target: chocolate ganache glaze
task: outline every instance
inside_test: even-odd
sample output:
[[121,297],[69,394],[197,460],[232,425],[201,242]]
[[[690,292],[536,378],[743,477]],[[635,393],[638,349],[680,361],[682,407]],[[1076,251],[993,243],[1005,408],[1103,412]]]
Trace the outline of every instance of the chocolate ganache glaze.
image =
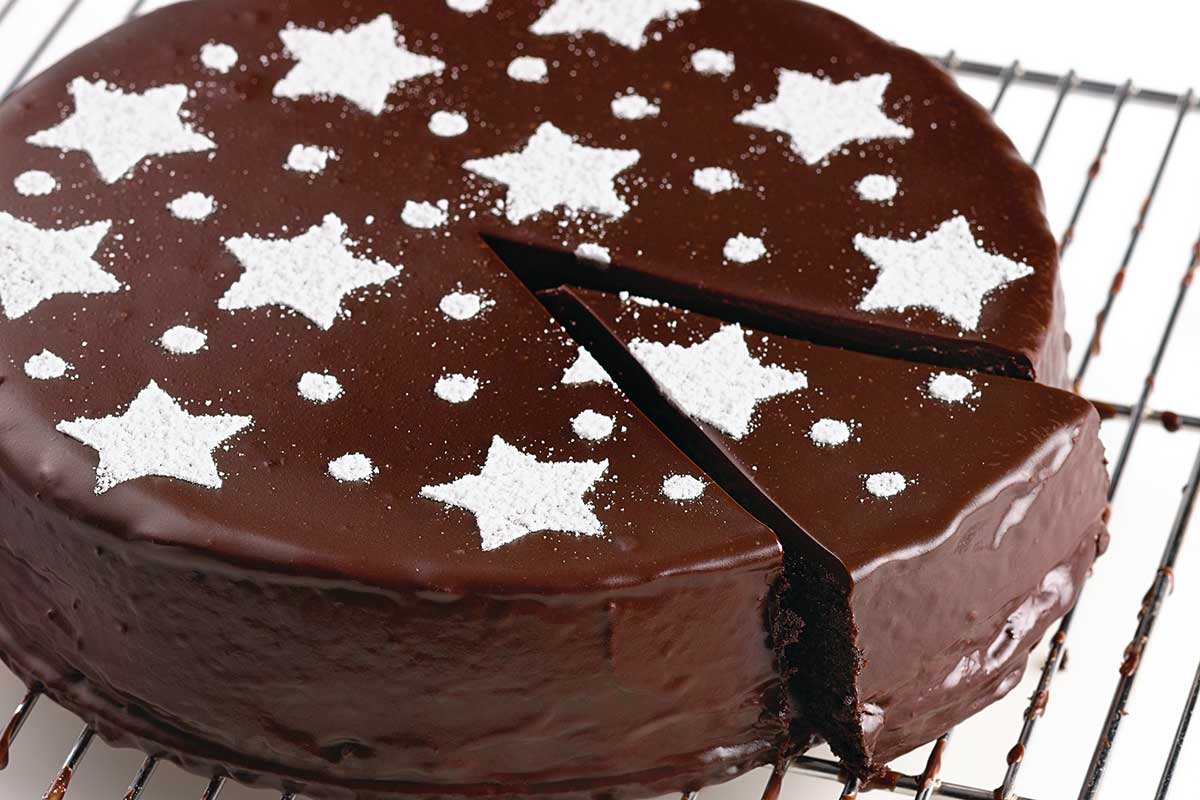
[[[0,656],[20,676],[83,717],[108,740],[164,756],[189,769],[334,800],[419,796],[634,797],[710,784],[801,749],[819,733],[862,775],[1006,692],[1037,635],[1063,610],[1096,548],[1104,479],[1094,420],[1068,395],[992,374],[1062,384],[1066,349],[1054,243],[1044,226],[1038,182],[984,112],[932,64],[828,12],[788,0],[456,0],[398,4],[381,0],[197,0],[147,14],[71,55],[0,104]],[[775,402],[736,448],[664,403],[619,340],[666,331],[620,330],[621,301],[594,290],[635,291],[782,335],[969,370],[981,393],[971,414],[914,403],[932,368],[771,338],[789,369],[770,373],[801,405]],[[861,446],[818,451],[803,436],[823,380],[862,425]],[[869,443],[867,420],[909,420],[955,452]],[[916,481],[888,503],[861,498],[870,454]],[[715,320],[656,306],[681,343],[720,327]],[[568,334],[530,291],[563,284],[589,288],[544,296],[595,353]],[[928,626],[896,625],[895,609],[934,604]],[[853,485],[819,498],[808,487],[839,478]],[[757,415],[754,384],[732,404]]]
[[[789,556],[787,607],[805,619],[803,634],[785,648],[802,721],[824,735],[847,763],[866,773],[940,734],[1014,687],[1023,671],[1029,651],[1053,621],[1067,611],[1094,558],[1105,546],[1106,477],[1097,413],[1087,401],[1066,392],[1008,378],[942,369],[838,350],[750,330],[639,298],[560,288],[545,295],[572,332],[608,361],[622,386],[712,474],[778,532]],[[733,409],[729,386],[756,385],[759,401]]]

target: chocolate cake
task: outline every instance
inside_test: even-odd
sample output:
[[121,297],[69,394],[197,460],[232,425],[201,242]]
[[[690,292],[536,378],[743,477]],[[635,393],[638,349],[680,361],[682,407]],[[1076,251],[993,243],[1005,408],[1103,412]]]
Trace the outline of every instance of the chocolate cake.
[[544,295],[572,330],[608,363],[632,397],[706,469],[778,533],[789,559],[785,607],[806,622],[801,637],[779,644],[791,669],[801,726],[813,725],[847,763],[867,772],[935,737],[1014,687],[1023,672],[1029,651],[1053,620],[1069,608],[1090,564],[1106,544],[1103,453],[1097,434],[1100,419],[1091,404],[1067,392],[1005,377],[955,371],[838,350],[750,330],[642,298],[560,288]]
[[[1066,346],[1055,247],[1043,221],[1038,180],[982,110],[933,64],[821,9],[788,0],[344,0],[208,0],[176,4],[133,21],[64,59],[0,106],[0,616],[0,658],[115,743],[135,746],[197,771],[336,800],[421,796],[633,797],[704,786],[800,751],[822,736],[864,777],[1009,690],[1035,639],[1065,610],[1098,545],[1105,481],[1094,416],[1080,400],[1041,385],[1063,384]],[[667,402],[640,363],[713,340],[759,366],[731,390],[718,369],[701,381],[724,415],[696,422],[680,395]],[[938,378],[972,388],[952,404],[928,395]],[[617,292],[656,298],[633,308]]]

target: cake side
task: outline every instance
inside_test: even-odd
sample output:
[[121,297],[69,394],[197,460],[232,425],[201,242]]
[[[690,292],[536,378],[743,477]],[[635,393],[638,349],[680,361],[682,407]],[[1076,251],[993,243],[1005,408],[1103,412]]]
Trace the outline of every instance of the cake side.
[[643,796],[719,782],[773,759],[787,733],[783,696],[765,624],[779,559],[771,550],[625,588],[517,596],[490,595],[477,591],[387,590],[346,581],[293,576],[230,564],[189,548],[125,540],[52,510],[14,487],[6,476],[0,485],[5,522],[0,542],[0,657],[25,681],[75,712],[110,742],[167,758],[202,775],[225,774],[249,784],[338,800],[394,797],[399,793],[445,798],[489,794],[562,798]]
[[609,358],[617,380],[709,471],[738,471],[755,488],[753,509],[784,542],[789,593],[784,602],[806,619],[804,635],[782,652],[786,668],[797,671],[793,694],[800,714],[822,734],[852,769],[866,776],[1010,691],[1044,629],[1070,608],[1083,576],[1103,544],[1106,478],[1095,410],[1078,397],[1023,381],[944,371],[764,335],[644,299],[580,290],[554,290],[542,296],[575,333]]

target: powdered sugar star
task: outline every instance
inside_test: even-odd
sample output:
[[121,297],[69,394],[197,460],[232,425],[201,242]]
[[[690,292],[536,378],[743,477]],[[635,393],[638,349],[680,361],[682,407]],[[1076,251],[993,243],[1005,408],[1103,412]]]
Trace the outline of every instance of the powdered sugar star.
[[124,414],[95,419],[81,418],[60,422],[56,429],[98,451],[96,494],[102,494],[120,483],[146,476],[162,476],[187,481],[211,488],[221,488],[222,480],[213,457],[213,451],[226,440],[252,424],[252,417],[228,415],[191,415],[153,380],[137,396]]
[[470,511],[475,515],[484,551],[493,550],[538,531],[555,531],[593,536],[603,535],[603,526],[584,497],[607,470],[608,461],[544,462],[515,448],[498,435],[492,440],[484,465],[478,474],[466,475],[448,484],[424,486],[420,496]]
[[773,397],[804,389],[808,386],[805,372],[790,371],[778,366],[765,366],[749,353],[743,329],[737,324],[724,326],[706,341],[686,346],[635,339],[630,343],[629,350],[667,395],[689,416],[712,425],[736,440],[750,433],[752,420],[758,403]]
[[872,261],[879,274],[877,281],[858,305],[859,310],[872,311],[883,309],[905,310],[917,307],[930,308],[965,330],[976,330],[985,297],[994,290],[1035,272],[1028,264],[990,253],[979,246],[965,217],[957,216],[944,222],[933,231],[917,241],[867,237],[861,234],[855,237],[855,247]]
[[404,48],[404,37],[398,35],[394,21],[389,14],[382,14],[371,21],[346,30],[325,31],[307,28],[287,28],[279,34],[288,50],[299,62],[273,89],[274,96],[295,99],[306,96],[340,96],[377,117],[384,109],[386,101],[396,85],[417,78],[442,72],[446,65],[439,59],[416,54]]
[[645,29],[653,22],[660,19],[675,20],[680,14],[700,10],[700,0],[558,0],[531,26],[530,31],[538,35],[600,33],[616,43],[637,51],[646,44]]
[[328,214],[321,224],[292,239],[267,239],[246,235],[225,241],[226,246],[241,262],[245,272],[218,301],[218,307],[225,310],[256,308],[266,305],[283,305],[300,313],[322,329],[329,329],[341,313],[341,304],[344,297],[357,289],[386,282],[400,273],[401,267],[379,260],[371,260],[355,256],[350,250],[356,243],[347,238],[347,227],[336,214]]
[[507,186],[506,217],[515,224],[531,216],[563,206],[572,212],[589,211],[616,218],[623,216],[630,207],[617,193],[614,184],[616,175],[640,160],[640,151],[590,147],[579,144],[551,123],[544,121],[521,151],[464,162],[464,169]]
[[23,316],[44,301],[59,294],[74,293],[109,293],[118,291],[122,285],[94,259],[95,252],[110,229],[110,221],[99,222],[67,230],[43,229],[0,211],[0,303],[7,318],[14,319]]
[[73,80],[67,89],[75,100],[75,113],[58,125],[31,135],[27,140],[31,144],[68,151],[80,151],[88,153],[105,183],[116,183],[146,157],[205,151],[217,147],[213,140],[195,130],[181,118],[182,105],[188,99],[188,88],[180,84],[157,86],[139,94],[112,88],[103,80],[93,82],[80,77]]
[[810,165],[819,163],[849,142],[862,142],[883,138],[909,139],[914,131],[888,118],[881,109],[885,91],[891,80],[890,74],[875,74],[840,83],[806,73],[781,68],[776,98],[768,102],[760,103],[736,116],[734,122],[787,134],[791,139],[791,148]]

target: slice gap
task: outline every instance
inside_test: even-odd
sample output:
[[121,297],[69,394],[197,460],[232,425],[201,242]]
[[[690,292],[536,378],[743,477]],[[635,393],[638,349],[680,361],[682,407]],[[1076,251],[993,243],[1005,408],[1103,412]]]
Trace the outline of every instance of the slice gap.
[[[500,235],[484,233],[481,239],[534,293],[564,285],[613,293],[628,292],[760,331],[864,353],[953,368],[968,369],[1027,380],[1034,379],[1034,368],[1026,356],[981,342],[921,332],[883,319],[866,322],[847,316],[809,311],[801,312],[783,305],[757,303],[656,275],[650,271],[628,267],[619,262],[594,261],[570,252],[517,241]],[[920,316],[931,316],[931,312],[921,311]]]

